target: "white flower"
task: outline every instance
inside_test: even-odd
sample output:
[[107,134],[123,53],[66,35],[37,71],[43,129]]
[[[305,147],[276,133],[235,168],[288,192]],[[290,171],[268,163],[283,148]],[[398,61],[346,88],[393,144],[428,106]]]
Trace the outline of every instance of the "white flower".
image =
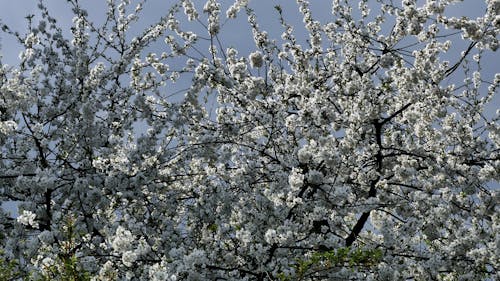
[[45,257],[41,262],[42,267],[45,269],[47,269],[55,264],[55,263],[53,259],[49,257]]
[[247,74],[247,65],[241,61],[234,64],[229,67],[230,72],[233,76],[234,77],[239,80],[244,78]]
[[109,261],[105,262],[107,263],[104,263],[99,271],[99,279],[97,280],[108,280],[112,279],[109,277],[114,276],[115,271],[113,262]]
[[301,173],[301,169],[295,168],[295,166],[292,170],[292,171],[289,176],[289,183],[292,190],[297,190],[301,188],[304,182],[304,174]]
[[236,238],[240,240],[243,244],[244,245],[248,245],[252,240],[252,234],[247,230],[243,229],[236,231]]
[[264,61],[262,53],[259,51],[254,51],[256,52],[252,52],[249,56],[250,64],[252,68],[259,68],[263,66]]
[[228,9],[226,12],[227,19],[228,18],[236,18],[237,13],[242,9],[240,8],[246,7],[248,4],[249,0],[236,0]]
[[189,21],[192,21],[197,19],[198,18],[198,14],[192,2],[188,0],[183,0],[182,3],[184,10],[184,12],[187,16]]
[[130,267],[131,267],[136,260],[137,260],[138,256],[134,251],[125,251],[122,255],[122,261],[125,266]]
[[37,45],[39,43],[39,39],[35,34],[31,33],[26,37],[24,44],[25,42],[25,45],[29,47],[30,48],[34,46],[32,45]]
[[211,36],[215,35],[219,32],[220,28],[220,19],[219,17],[221,4],[214,0],[210,0],[208,1],[207,1],[203,9],[203,11],[209,15],[208,22],[208,31]]
[[134,236],[132,234],[129,230],[127,230],[121,226],[119,226],[116,231],[116,234],[114,239],[112,242],[112,247],[117,251],[122,251],[130,249],[131,246],[134,240]]
[[306,163],[311,160],[313,156],[310,150],[310,147],[306,146],[304,146],[298,151],[297,156],[300,163]]
[[207,263],[208,262],[205,251],[199,249],[195,249],[188,255],[183,258],[185,264],[188,268],[192,268],[193,269],[198,265],[202,265]]
[[38,222],[35,221],[37,215],[30,211],[24,210],[22,214],[21,215],[17,217],[17,222],[26,226],[30,226],[34,228],[38,228],[39,226]]
[[266,242],[270,244],[272,244],[276,241],[277,237],[277,233],[276,230],[272,229],[268,229],[266,232],[264,237]]
[[30,48],[28,48],[23,51],[21,51],[19,55],[19,59],[22,61],[29,60],[33,57],[34,53],[34,49]]
[[4,121],[0,122],[0,133],[6,135],[12,133],[17,128],[17,124],[15,121],[9,120],[8,121]]

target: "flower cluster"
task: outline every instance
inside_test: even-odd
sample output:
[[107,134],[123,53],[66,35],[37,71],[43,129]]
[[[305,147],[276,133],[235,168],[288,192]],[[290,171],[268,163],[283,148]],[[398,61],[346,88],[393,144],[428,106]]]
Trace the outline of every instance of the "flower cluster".
[[32,227],[37,228],[40,226],[36,220],[35,222],[36,216],[37,215],[30,211],[24,210],[17,218],[17,222],[23,225]]
[[[105,20],[94,22],[81,1],[69,1],[75,17],[69,33],[57,24],[42,0],[39,15],[30,19],[25,37],[3,25],[2,32],[18,41],[21,53],[18,64],[0,66],[0,200],[19,202],[20,215],[13,219],[0,211],[0,264],[19,272],[15,278],[119,280],[494,280],[499,274],[498,248],[500,224],[498,197],[500,128],[499,111],[495,112],[500,75],[488,72],[498,47],[500,0],[484,1],[484,15],[449,16],[451,0],[431,1],[334,0],[330,10],[311,1],[297,0],[297,5],[275,6],[277,30],[266,30],[260,13],[246,0],[230,2],[178,0],[159,20],[136,32],[149,18],[143,14],[147,2],[108,0]],[[239,21],[241,9],[246,13],[250,31],[246,42],[227,43],[227,24]],[[316,10],[332,11],[328,17],[316,14]],[[227,19],[221,20],[221,10],[225,8]],[[293,15],[301,17],[298,21],[288,18]]]

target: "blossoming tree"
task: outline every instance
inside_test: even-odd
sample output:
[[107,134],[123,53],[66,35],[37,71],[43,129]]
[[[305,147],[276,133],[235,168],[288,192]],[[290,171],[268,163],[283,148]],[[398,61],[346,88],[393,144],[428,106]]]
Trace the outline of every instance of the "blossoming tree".
[[[482,72],[485,60],[497,50],[500,25],[500,0],[486,0],[482,17],[452,17],[448,12],[454,1],[378,0],[332,1],[330,21],[317,21],[307,1],[297,0],[297,5],[275,6],[275,15],[281,24],[282,38],[273,38],[262,28],[248,1],[240,0],[225,8],[215,0],[200,6],[188,0],[178,2],[159,21],[140,32],[133,31],[146,3],[107,0],[108,12],[101,26],[93,22],[79,0],[69,0],[75,16],[69,36],[41,0],[39,19],[28,16],[28,32],[22,35],[4,24],[2,34],[18,41],[23,47],[18,65],[0,67],[0,168],[0,200],[19,202],[19,217],[13,218],[1,211],[1,277],[17,279],[112,280],[478,280],[499,278],[500,221],[498,184],[500,164],[500,132],[498,112],[493,111],[500,75]],[[241,52],[246,46],[224,46],[224,24],[246,16],[255,43],[250,54]],[[298,6],[307,34],[295,33],[285,11]]]

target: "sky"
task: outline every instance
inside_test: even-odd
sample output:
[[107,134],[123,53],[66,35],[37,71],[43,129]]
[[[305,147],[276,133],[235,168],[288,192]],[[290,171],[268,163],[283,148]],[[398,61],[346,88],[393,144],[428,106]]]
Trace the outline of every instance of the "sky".
[[[295,27],[296,34],[300,42],[305,45],[306,33],[297,6],[293,0],[252,0],[249,6],[255,10],[262,29],[268,31],[271,38],[279,38],[283,31],[279,23],[278,15],[273,6],[280,5],[286,20]],[[26,30],[27,22],[26,16],[34,13],[36,22],[38,12],[37,7],[38,0],[0,0],[0,17],[1,23],[6,24],[23,35]],[[244,12],[240,12],[239,18],[226,22],[222,28],[221,40],[226,47],[235,46],[239,51],[240,55],[245,56],[255,50],[254,44],[251,38],[251,31]],[[172,4],[177,1],[167,0],[149,0],[145,5],[143,16],[136,27],[131,33],[137,32],[153,23],[166,13]],[[51,15],[57,19],[60,26],[64,27],[65,33],[70,34],[69,29],[71,25],[73,16],[69,5],[66,0],[45,0]],[[450,8],[447,13],[459,17],[465,14],[474,18],[483,14],[485,7],[483,1],[477,0],[467,0]],[[2,63],[12,65],[16,64],[20,50],[19,46],[10,38],[0,32],[0,53],[2,57]],[[102,22],[105,16],[106,8],[105,0],[89,0],[81,2],[83,7],[87,9],[91,19],[97,22]],[[331,1],[325,0],[311,0],[312,16],[323,22],[331,18]],[[483,74],[487,80],[499,71],[494,55],[490,53],[491,59],[487,59],[488,63],[483,66]],[[492,116],[500,104],[500,98],[498,94],[494,101],[488,106],[486,114]],[[162,41],[153,44],[149,51],[160,53],[168,49]],[[4,202],[3,206],[15,216],[16,212],[15,203],[9,202]],[[196,23],[187,23],[184,19],[182,23],[199,32],[203,32],[202,27]],[[225,18],[225,11],[233,1],[222,0],[222,18]],[[450,53],[450,60],[460,57],[459,52],[463,49],[460,45],[454,53]],[[204,1],[194,0],[201,14],[201,6]],[[419,0],[418,3],[424,3],[424,0]],[[395,4],[401,1],[395,0]],[[350,1],[354,4],[358,1]],[[300,34],[305,34],[301,38]]]

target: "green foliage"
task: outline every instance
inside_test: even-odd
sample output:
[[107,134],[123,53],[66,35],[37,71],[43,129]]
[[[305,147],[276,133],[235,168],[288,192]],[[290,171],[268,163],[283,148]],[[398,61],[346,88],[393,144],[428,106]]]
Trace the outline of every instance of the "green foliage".
[[20,277],[19,267],[18,269],[19,262],[16,260],[11,260],[7,259],[4,255],[4,251],[0,249],[0,280],[13,280]]
[[89,273],[84,271],[79,264],[78,259],[75,255],[70,256],[63,256],[59,258],[57,262],[53,265],[47,268],[44,274],[36,281],[50,281],[54,280],[61,281],[90,281],[91,277]]
[[280,281],[296,280],[300,280],[309,274],[319,271],[327,270],[336,267],[341,267],[348,266],[352,268],[359,266],[370,267],[376,265],[381,261],[383,254],[382,250],[378,249],[365,249],[361,248],[351,249],[349,246],[328,251],[320,252],[314,252],[309,259],[297,259],[295,264],[293,266],[295,270],[295,277],[289,276],[283,273],[277,274]]
[[66,239],[60,243],[61,248],[61,252],[58,256],[54,264],[47,268],[40,281],[49,281],[53,280],[64,281],[90,281],[91,275],[82,268],[78,260],[76,253],[79,246],[78,242],[82,236],[75,231],[76,220],[71,216],[68,217],[64,226],[62,232]]
[[212,232],[216,232],[218,228],[217,224],[212,224],[208,226],[208,230],[210,230]]

